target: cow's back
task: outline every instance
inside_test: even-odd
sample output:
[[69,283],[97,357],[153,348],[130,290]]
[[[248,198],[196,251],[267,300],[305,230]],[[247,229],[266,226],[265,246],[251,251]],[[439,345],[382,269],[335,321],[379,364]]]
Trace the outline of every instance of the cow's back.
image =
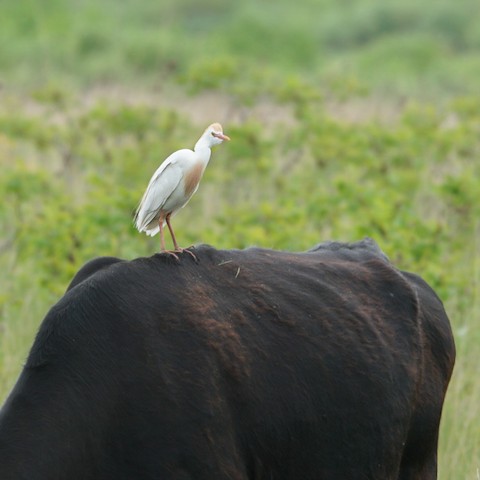
[[[205,245],[196,249],[197,263],[185,254],[178,263],[164,254],[128,262],[99,262],[100,270],[89,269],[47,316],[40,330],[23,373],[5,408],[31,415],[31,430],[37,428],[41,437],[49,434],[41,406],[18,401],[32,388],[51,405],[62,401],[68,405],[53,417],[55,443],[73,430],[73,441],[78,442],[78,462],[71,450],[65,453],[67,478],[318,479],[358,479],[435,478],[437,433],[443,398],[453,364],[454,352],[448,321],[439,299],[420,279],[397,271],[371,242],[348,245],[330,244],[299,255],[259,249],[219,251]],[[47,478],[52,464],[45,464],[45,475],[31,478]],[[35,435],[30,435],[27,446],[34,449]],[[0,422],[0,460],[2,448],[2,426]],[[417,445],[424,445],[423,451],[415,455]]]

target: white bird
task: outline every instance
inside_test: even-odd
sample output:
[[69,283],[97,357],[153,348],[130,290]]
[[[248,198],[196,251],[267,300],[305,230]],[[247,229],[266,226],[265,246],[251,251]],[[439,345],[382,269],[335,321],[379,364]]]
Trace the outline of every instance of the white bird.
[[[144,232],[148,235],[153,236],[160,232],[161,251],[169,253],[176,256],[174,252],[181,252],[185,250],[178,246],[171,224],[171,216],[186,205],[192,196],[197,190],[201,179],[211,157],[211,148],[230,138],[223,133],[222,126],[218,123],[213,123],[205,131],[195,145],[193,150],[187,149],[181,149],[171,154],[160,166],[153,175],[138,207],[134,219],[135,225],[139,232]],[[164,227],[166,222],[174,244],[174,251],[165,250]],[[193,252],[188,252],[193,256]]]

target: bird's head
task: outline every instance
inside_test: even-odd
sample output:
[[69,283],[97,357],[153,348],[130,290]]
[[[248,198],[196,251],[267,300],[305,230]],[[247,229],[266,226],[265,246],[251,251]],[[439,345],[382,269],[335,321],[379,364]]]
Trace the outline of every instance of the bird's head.
[[208,143],[212,146],[220,144],[224,141],[228,141],[231,139],[226,135],[224,134],[222,126],[218,123],[212,123],[205,131],[204,136],[208,139]]

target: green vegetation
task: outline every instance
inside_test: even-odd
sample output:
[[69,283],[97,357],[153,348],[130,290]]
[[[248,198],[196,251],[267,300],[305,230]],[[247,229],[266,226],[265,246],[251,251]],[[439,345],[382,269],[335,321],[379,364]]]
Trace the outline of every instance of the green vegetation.
[[14,2],[3,1],[0,19],[0,72],[7,72],[7,80],[29,86],[50,82],[83,86],[105,83],[154,86],[160,88],[171,82],[182,82],[191,89],[226,87],[235,90],[251,90],[252,76],[256,77],[256,91],[269,92],[272,85],[293,72],[314,84],[335,85],[353,77],[365,89],[386,94],[430,96],[451,93],[480,94],[480,55],[480,25],[477,20],[480,8],[476,0],[439,1],[391,0],[302,0],[293,5],[287,0],[257,2],[253,0],[238,2],[215,0],[165,0],[158,2],[128,0],[76,1],[52,0],[42,3],[31,0],[19,0]]
[[355,241],[367,235],[374,238],[399,268],[419,273],[434,287],[445,303],[455,332],[458,352],[457,363],[445,406],[439,450],[440,479],[474,479],[480,464],[479,402],[480,314],[480,205],[479,201],[480,155],[480,28],[475,1],[431,2],[365,0],[361,2],[329,0],[223,2],[219,0],[143,2],[103,0],[32,2],[2,2],[0,64],[0,193],[0,402],[11,389],[44,314],[63,292],[75,271],[93,256],[112,255],[129,258],[155,253],[160,241],[136,234],[130,218],[154,169],[171,151],[193,145],[209,121],[221,121],[233,141],[216,149],[197,195],[174,220],[180,244],[209,243],[219,248],[243,248],[251,245],[302,251],[323,240]]

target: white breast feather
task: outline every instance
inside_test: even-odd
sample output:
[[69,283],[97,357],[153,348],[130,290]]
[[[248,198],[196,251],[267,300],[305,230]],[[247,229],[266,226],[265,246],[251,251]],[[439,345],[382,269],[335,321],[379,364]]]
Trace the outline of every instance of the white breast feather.
[[[165,204],[175,191],[183,179],[185,167],[194,159],[195,155],[193,151],[186,149],[175,152],[166,159],[154,173],[143,196],[135,215],[135,222],[136,228],[140,231],[148,231],[147,227],[153,221]],[[158,227],[149,233],[153,235],[158,232]],[[179,208],[184,205],[180,204],[172,207]]]

